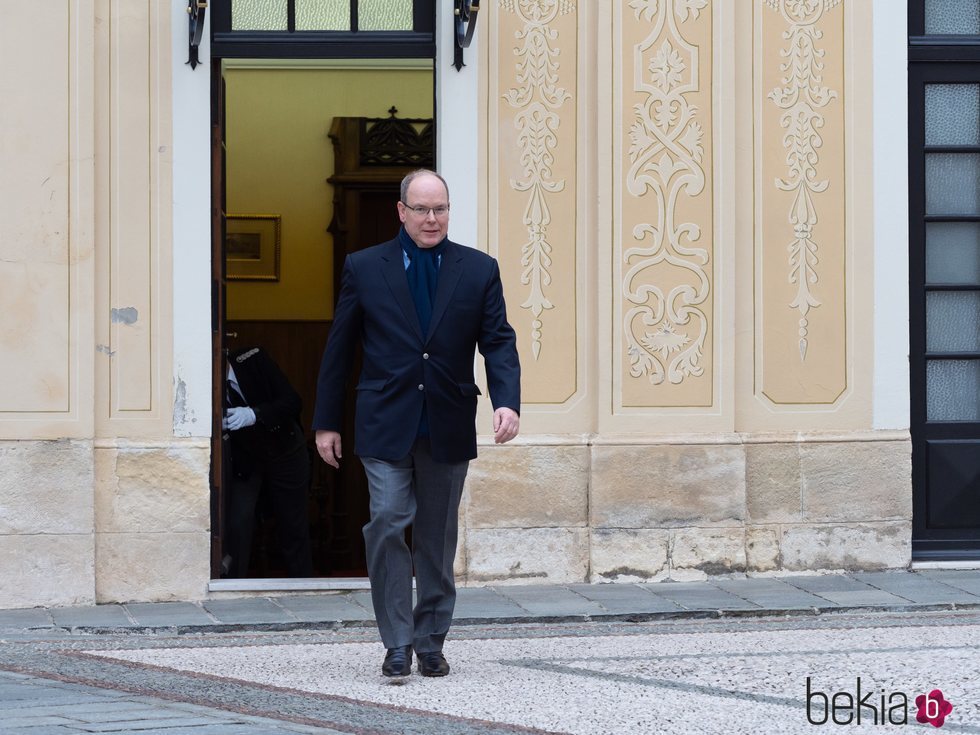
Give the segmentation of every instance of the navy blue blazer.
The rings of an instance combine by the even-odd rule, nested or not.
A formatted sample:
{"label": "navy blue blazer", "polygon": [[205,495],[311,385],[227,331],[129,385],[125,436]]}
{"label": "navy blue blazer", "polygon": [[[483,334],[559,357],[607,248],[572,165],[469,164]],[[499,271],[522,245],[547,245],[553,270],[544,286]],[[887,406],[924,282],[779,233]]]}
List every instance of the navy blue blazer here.
{"label": "navy blue blazer", "polygon": [[313,429],[342,432],[345,388],[358,341],[363,346],[363,363],[357,386],[354,447],[355,454],[394,462],[406,456],[415,440],[424,401],[426,406],[433,459],[439,462],[460,462],[477,457],[475,418],[479,391],[474,378],[475,349],[483,355],[493,408],[507,407],[520,412],[520,369],[514,330],[508,323],[497,261],[480,251],[448,241],[441,260],[429,334],[423,335],[408,285],[402,249],[397,239],[348,255],[344,266],[341,291],[319,373]]}

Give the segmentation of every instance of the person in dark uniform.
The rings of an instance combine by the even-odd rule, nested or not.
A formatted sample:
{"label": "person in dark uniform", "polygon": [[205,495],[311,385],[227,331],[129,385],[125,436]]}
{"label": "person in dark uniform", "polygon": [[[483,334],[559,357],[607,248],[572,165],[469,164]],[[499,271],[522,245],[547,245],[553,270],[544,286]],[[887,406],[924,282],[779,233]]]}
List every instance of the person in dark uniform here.
{"label": "person in dark uniform", "polygon": [[228,493],[226,533],[224,537],[225,555],[230,556],[227,577],[247,577],[257,504],[262,492],[268,493],[276,522],[276,533],[283,562],[290,577],[308,577],[313,575],[307,507],[310,475],[310,458],[300,421],[301,399],[273,359],[258,346],[230,352],[227,360],[226,409],[223,425],[231,450],[231,481]]}

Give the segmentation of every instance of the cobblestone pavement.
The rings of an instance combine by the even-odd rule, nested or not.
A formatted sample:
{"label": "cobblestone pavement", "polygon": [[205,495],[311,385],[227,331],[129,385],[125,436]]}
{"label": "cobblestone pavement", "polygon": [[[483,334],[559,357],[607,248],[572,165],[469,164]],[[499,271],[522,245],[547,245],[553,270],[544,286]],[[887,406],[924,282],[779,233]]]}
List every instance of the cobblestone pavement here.
{"label": "cobblestone pavement", "polygon": [[[415,676],[398,686],[378,674],[383,653],[369,616],[351,614],[336,622],[323,621],[322,600],[363,609],[355,593],[261,600],[294,613],[289,625],[271,613],[258,622],[255,599],[155,607],[157,626],[149,625],[151,609],[134,606],[0,612],[0,734],[63,735],[98,732],[188,735],[307,733],[620,733],[811,733],[816,722],[833,732],[880,732],[880,727],[936,728],[916,722],[916,697],[939,689],[953,706],[941,732],[980,733],[980,608],[959,593],[980,592],[977,573],[958,572],[949,576],[898,574],[875,577],[843,575],[662,585],[654,596],[638,585],[605,585],[582,589],[532,587],[462,592],[460,608],[465,622],[455,627],[445,649],[454,671],[444,680]],[[126,625],[106,625],[111,608],[123,608]],[[224,618],[193,616],[222,602]],[[305,606],[309,621],[294,615]]]}

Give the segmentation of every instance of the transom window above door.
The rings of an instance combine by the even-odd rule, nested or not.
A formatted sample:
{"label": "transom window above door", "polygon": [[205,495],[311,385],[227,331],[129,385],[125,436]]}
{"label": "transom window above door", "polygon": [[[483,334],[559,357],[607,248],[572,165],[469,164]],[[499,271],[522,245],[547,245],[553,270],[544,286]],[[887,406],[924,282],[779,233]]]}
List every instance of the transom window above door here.
{"label": "transom window above door", "polygon": [[435,0],[212,0],[212,55],[226,58],[292,58],[435,58]]}
{"label": "transom window above door", "polygon": [[233,31],[403,31],[412,31],[414,27],[414,0],[232,0],[231,26]]}

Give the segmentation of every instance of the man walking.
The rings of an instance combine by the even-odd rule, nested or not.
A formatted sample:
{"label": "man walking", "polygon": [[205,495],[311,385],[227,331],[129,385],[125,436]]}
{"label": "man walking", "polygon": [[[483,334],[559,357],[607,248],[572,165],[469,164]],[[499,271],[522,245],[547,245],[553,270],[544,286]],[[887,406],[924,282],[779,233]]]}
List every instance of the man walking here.
{"label": "man walking", "polygon": [[[469,460],[476,457],[475,414],[479,392],[473,373],[475,349],[483,355],[492,404],[495,442],[506,443],[519,432],[520,372],[515,335],[507,320],[498,266],[492,257],[448,240],[449,196],[447,183],[435,172],[419,169],[403,179],[397,209],[402,226],[396,239],[349,255],[344,266],[341,291],[319,374],[314,425],[318,452],[327,464],[337,467],[342,456],[341,427],[347,378],[358,341],[363,349],[363,364],[357,385],[354,449],[365,467],[370,495],[370,522],[363,528],[373,603],[381,637],[387,651],[381,670],[386,677],[409,676],[414,650],[422,676],[445,676],[450,670],[441,649],[452,620],[456,594],[453,574],[460,498]],[[412,609],[412,574],[414,561],[417,601]],[[407,527],[413,528],[411,552],[404,539]]]}

